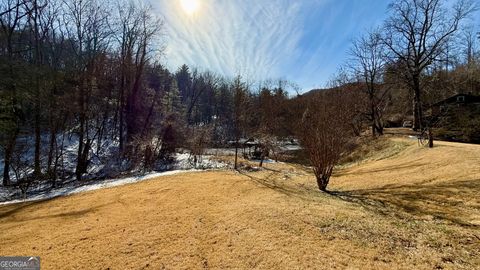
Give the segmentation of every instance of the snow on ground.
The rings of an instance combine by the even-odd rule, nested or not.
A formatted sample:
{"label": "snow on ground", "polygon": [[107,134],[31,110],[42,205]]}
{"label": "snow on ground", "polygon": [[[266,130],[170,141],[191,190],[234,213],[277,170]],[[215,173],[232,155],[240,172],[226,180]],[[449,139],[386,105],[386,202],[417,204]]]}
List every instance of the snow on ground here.
{"label": "snow on ground", "polygon": [[5,188],[0,186],[0,205],[11,204],[21,202],[28,202],[49,199],[61,196],[67,196],[73,194],[94,190],[113,187],[133,183],[144,181],[158,177],[182,173],[191,172],[209,169],[220,169],[227,168],[229,165],[215,160],[212,156],[202,156],[198,157],[196,165],[193,161],[193,157],[189,153],[178,154],[176,156],[175,164],[168,171],[151,173],[140,176],[136,176],[124,178],[104,180],[99,180],[82,183],[73,180],[69,182],[64,183],[62,187],[51,189],[48,181],[31,188],[27,193],[28,195],[26,199],[21,199],[20,190],[13,187]]}
{"label": "snow on ground", "polygon": [[[111,164],[116,158],[118,151],[118,142],[107,137],[103,137],[101,141],[95,140],[92,143],[92,149],[90,155],[90,162],[87,174],[90,176],[98,176],[104,171],[117,164]],[[21,136],[17,138],[15,152],[16,156],[12,157],[12,162],[10,172],[10,177],[14,182],[16,178],[15,169],[17,169],[20,177],[26,176],[24,175],[33,172],[34,154],[34,138],[31,136]],[[57,170],[60,175],[67,174],[73,174],[76,168],[78,147],[78,136],[73,133],[57,134],[56,143],[64,150],[58,161]],[[42,170],[46,171],[50,141],[49,134],[42,134],[41,139],[40,163]],[[0,153],[0,172],[3,172],[4,166],[3,153]]]}
{"label": "snow on ground", "polygon": [[215,160],[213,155],[205,155],[199,156],[198,155],[196,165],[193,157],[188,153],[177,153],[175,157],[177,163],[174,165],[174,169],[179,170],[186,170],[194,168],[195,169],[223,169],[228,167],[230,165]]}
{"label": "snow on ground", "polygon": [[[216,160],[214,156],[225,155],[235,155],[235,148],[216,148],[206,149],[205,155],[194,157],[188,153],[176,153],[174,164],[156,167],[157,172],[152,173],[141,176],[136,176],[125,178],[116,178],[123,176],[127,173],[131,175],[139,174],[139,171],[128,171],[128,166],[115,158],[119,144],[107,138],[103,139],[100,146],[96,144],[92,145],[92,154],[86,179],[96,179],[79,183],[73,179],[73,173],[75,169],[78,144],[78,139],[74,134],[57,139],[64,145],[64,152],[59,165],[59,171],[66,173],[64,180],[58,182],[60,187],[52,189],[51,184],[47,181],[32,186],[27,192],[27,199],[23,200],[22,195],[19,189],[14,187],[0,187],[0,205],[28,201],[34,201],[47,199],[93,190],[112,187],[146,180],[162,176],[181,173],[189,171],[194,171],[212,169],[225,169],[230,167],[230,165]],[[33,163],[33,146],[27,143],[31,141],[26,137],[18,139],[24,141],[26,146],[26,151],[23,155],[24,162],[27,164]],[[293,151],[299,149],[299,145],[282,143],[281,151]],[[45,159],[47,149],[42,149],[42,165],[47,164]],[[41,136],[44,141],[42,145],[47,145],[48,136]],[[274,163],[274,160],[266,159],[263,163]],[[3,160],[0,160],[0,171],[3,171]],[[12,178],[15,179],[12,171]]]}
{"label": "snow on ground", "polygon": [[287,145],[282,145],[279,147],[281,151],[297,151],[302,149],[303,148],[299,145],[291,144],[285,144]]}
{"label": "snow on ground", "polygon": [[17,203],[22,202],[29,202],[43,200],[85,192],[95,190],[114,187],[143,181],[148,180],[159,177],[189,172],[200,171],[198,170],[176,170],[172,171],[167,171],[165,172],[148,174],[143,176],[135,177],[130,177],[119,179],[114,179],[101,181],[90,184],[87,184],[78,186],[72,183],[64,186],[60,188],[54,189],[36,194],[25,199],[17,199],[1,202],[0,201],[0,205],[4,205]]}

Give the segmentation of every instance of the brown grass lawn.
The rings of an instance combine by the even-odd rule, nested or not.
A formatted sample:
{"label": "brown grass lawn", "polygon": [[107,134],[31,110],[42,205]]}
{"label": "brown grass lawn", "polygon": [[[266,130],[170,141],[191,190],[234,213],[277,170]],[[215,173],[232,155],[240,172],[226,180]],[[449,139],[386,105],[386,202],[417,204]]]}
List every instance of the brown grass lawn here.
{"label": "brown grass lawn", "polygon": [[392,156],[384,153],[359,164],[349,166],[336,172],[329,187],[333,194],[322,194],[316,190],[314,177],[304,167],[285,164],[266,164],[266,169],[259,172],[239,173],[228,171],[194,173],[164,177],[149,181],[39,202],[12,205],[0,207],[0,255],[41,255],[43,269],[232,269],[260,268],[268,269],[480,269],[480,146],[439,142],[434,149],[419,148],[414,140],[396,139],[395,144],[406,145],[403,150]]}

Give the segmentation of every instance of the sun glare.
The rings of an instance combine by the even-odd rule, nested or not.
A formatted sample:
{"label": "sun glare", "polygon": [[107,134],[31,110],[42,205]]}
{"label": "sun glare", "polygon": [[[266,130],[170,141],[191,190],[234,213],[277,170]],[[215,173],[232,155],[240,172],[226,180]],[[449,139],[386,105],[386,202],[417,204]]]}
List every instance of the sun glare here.
{"label": "sun glare", "polygon": [[181,4],[182,7],[185,12],[190,15],[194,13],[198,10],[199,6],[199,0],[180,0]]}

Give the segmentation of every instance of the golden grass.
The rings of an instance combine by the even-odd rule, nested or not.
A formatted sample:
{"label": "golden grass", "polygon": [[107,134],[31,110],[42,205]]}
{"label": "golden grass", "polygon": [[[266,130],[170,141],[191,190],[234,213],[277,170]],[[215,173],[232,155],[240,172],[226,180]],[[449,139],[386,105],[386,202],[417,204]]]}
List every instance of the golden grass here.
{"label": "golden grass", "polygon": [[333,194],[317,193],[313,176],[301,166],[282,163],[266,164],[263,171],[239,173],[228,171],[194,173],[164,177],[150,181],[40,202],[11,205],[0,207],[0,255],[37,255],[42,257],[42,269],[224,269],[228,268],[293,269],[442,269],[475,269],[480,263],[480,146],[448,143],[439,143],[435,149],[418,148],[415,141],[399,140],[395,142],[408,145],[404,151],[343,169],[335,174],[329,187]]}
{"label": "golden grass", "polygon": [[344,168],[366,162],[384,159],[395,156],[404,150],[411,145],[411,142],[404,140],[393,140],[385,136],[374,139],[370,137],[361,137],[356,148],[352,153],[347,156],[342,158],[340,162],[339,168]]}

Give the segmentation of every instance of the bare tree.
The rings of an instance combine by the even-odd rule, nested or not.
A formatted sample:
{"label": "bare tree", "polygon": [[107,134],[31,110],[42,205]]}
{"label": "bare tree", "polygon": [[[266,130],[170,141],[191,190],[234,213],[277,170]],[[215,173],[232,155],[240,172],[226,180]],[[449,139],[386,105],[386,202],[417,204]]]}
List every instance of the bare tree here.
{"label": "bare tree", "polygon": [[452,7],[446,7],[448,1],[444,0],[398,0],[389,5],[392,14],[385,24],[385,30],[384,43],[389,49],[392,61],[399,63],[402,67],[402,74],[412,93],[413,99],[413,109],[414,123],[413,127],[415,130],[422,129],[424,124],[424,116],[422,102],[423,85],[422,78],[427,68],[434,63],[440,61],[443,53],[446,49],[449,42],[459,27],[461,23],[467,16],[473,12],[475,8],[473,2],[469,0],[459,0],[454,3]]}
{"label": "bare tree", "polygon": [[[465,54],[466,62],[467,65],[472,65],[475,60],[477,55],[476,55],[478,47],[477,41],[477,34],[473,29],[472,27],[468,27],[462,31],[461,36],[461,40],[460,44],[462,48],[463,53]],[[479,39],[480,37],[480,36],[478,36]]]}
{"label": "bare tree", "polygon": [[346,92],[338,90],[329,91],[319,93],[308,102],[307,107],[303,114],[298,131],[298,136],[302,145],[308,154],[309,159],[314,171],[319,189],[325,192],[335,166],[341,157],[352,149],[352,139],[354,135],[351,128],[350,123],[354,114],[351,109],[350,103]]}
{"label": "bare tree", "polygon": [[371,126],[373,138],[378,134],[383,136],[383,115],[386,93],[388,93],[381,88],[382,79],[386,63],[385,54],[385,47],[381,38],[381,34],[378,32],[371,32],[354,41],[351,51],[352,60],[350,66],[358,80],[364,83],[364,89],[368,99],[367,107],[364,113]]}
{"label": "bare tree", "polygon": [[241,76],[237,76],[233,82],[234,102],[234,115],[233,119],[234,123],[235,148],[235,158],[234,169],[238,169],[238,158],[239,140],[243,134],[245,122],[245,117],[246,113],[245,113],[247,98],[247,90],[244,82],[242,82]]}
{"label": "bare tree", "polygon": [[109,13],[105,5],[103,5],[97,0],[64,0],[64,22],[67,27],[66,30],[75,56],[73,80],[76,88],[76,107],[75,114],[78,120],[78,127],[77,131],[78,139],[77,164],[75,173],[77,180],[81,180],[83,174],[87,172],[91,147],[94,140],[95,134],[92,134],[91,125],[93,112],[90,104],[93,92],[97,87],[97,79],[95,75],[98,68],[97,64],[98,56],[104,53],[108,47],[108,37],[110,34],[108,30],[108,17]]}
{"label": "bare tree", "polygon": [[127,143],[130,143],[142,130],[142,121],[138,121],[138,117],[143,114],[141,97],[144,90],[142,83],[146,67],[149,62],[153,48],[161,50],[161,47],[156,48],[156,44],[157,38],[163,25],[162,21],[156,18],[152,12],[150,6],[133,1],[128,1],[126,10],[119,6],[119,11],[121,27],[119,38],[121,53],[120,52],[122,69],[121,70],[120,103],[120,135],[121,148],[123,148],[123,114],[125,114],[125,123]]}
{"label": "bare tree", "polygon": [[38,178],[41,174],[40,160],[41,128],[40,124],[41,118],[41,81],[40,77],[41,77],[40,71],[43,64],[43,54],[41,45],[47,35],[41,30],[45,30],[41,26],[44,11],[48,3],[37,0],[30,1],[25,2],[24,8],[26,13],[28,14],[27,19],[31,35],[30,44],[33,54],[33,65],[35,66],[34,79],[34,124],[35,142],[34,165],[34,175]]}
{"label": "bare tree", "polygon": [[187,145],[190,152],[190,157],[195,169],[198,165],[202,163],[203,156],[206,148],[211,141],[213,129],[212,126],[202,126],[195,129],[190,130],[191,134],[187,140]]}
{"label": "bare tree", "polygon": [[4,149],[4,157],[3,186],[10,185],[10,171],[11,163],[20,129],[20,123],[24,117],[20,104],[20,97],[18,83],[19,72],[17,68],[18,48],[20,45],[19,34],[24,32],[25,28],[22,21],[27,15],[22,8],[25,1],[15,0],[0,1],[0,35],[2,38],[0,41],[0,56],[4,57],[7,62],[6,68],[2,72],[2,84],[0,87],[0,105],[3,112],[0,123],[0,142]]}

